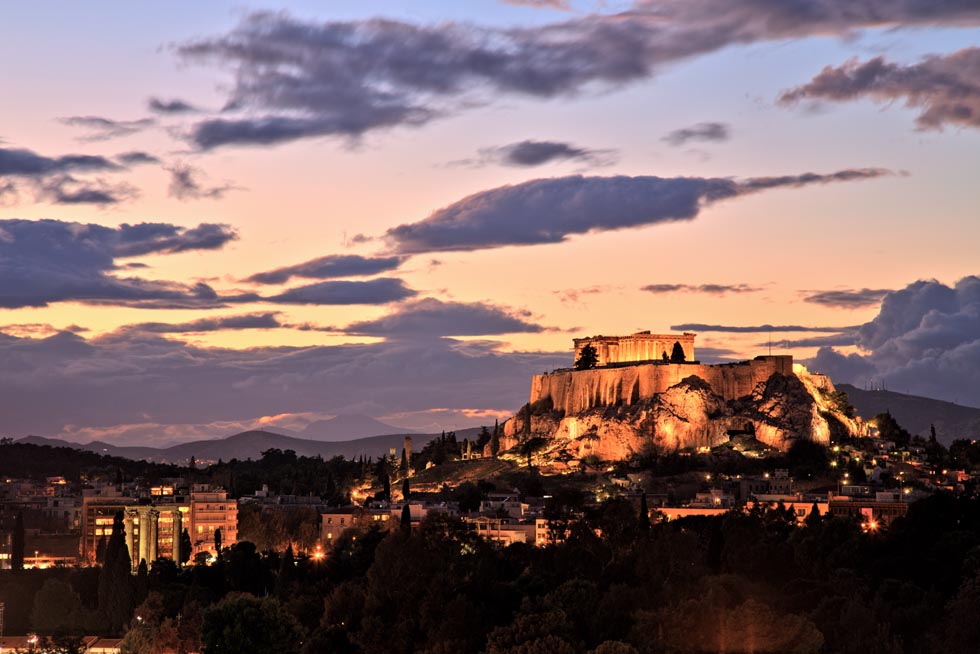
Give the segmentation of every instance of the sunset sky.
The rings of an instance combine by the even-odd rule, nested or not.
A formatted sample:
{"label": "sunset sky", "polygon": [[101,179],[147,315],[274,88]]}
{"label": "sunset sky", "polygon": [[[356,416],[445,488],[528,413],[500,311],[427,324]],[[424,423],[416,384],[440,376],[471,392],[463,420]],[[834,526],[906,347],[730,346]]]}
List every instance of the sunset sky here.
{"label": "sunset sky", "polygon": [[0,434],[162,445],[268,425],[291,430],[336,414],[367,414],[398,426],[427,431],[485,424],[507,417],[526,400],[531,374],[570,364],[573,336],[695,330],[701,361],[749,358],[768,350],[790,353],[836,379],[980,406],[980,209],[980,6],[976,0],[609,0],[332,0],[283,3],[20,2],[3,7],[0,31],[0,276]]}

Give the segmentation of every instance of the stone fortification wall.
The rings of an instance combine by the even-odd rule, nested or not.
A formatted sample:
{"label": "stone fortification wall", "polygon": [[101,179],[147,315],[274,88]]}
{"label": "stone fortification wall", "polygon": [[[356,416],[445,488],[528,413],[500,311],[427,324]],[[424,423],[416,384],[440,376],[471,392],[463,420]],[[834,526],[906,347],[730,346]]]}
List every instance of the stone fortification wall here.
{"label": "stone fortification wall", "polygon": [[773,373],[793,374],[793,356],[761,356],[749,361],[727,364],[673,364],[651,363],[632,366],[575,371],[569,370],[533,376],[530,397],[532,403],[550,397],[556,409],[564,410],[567,416],[597,407],[619,405],[628,405],[664,392],[685,378],[694,375],[706,381],[717,394],[729,401],[750,394],[758,383],[766,381]]}

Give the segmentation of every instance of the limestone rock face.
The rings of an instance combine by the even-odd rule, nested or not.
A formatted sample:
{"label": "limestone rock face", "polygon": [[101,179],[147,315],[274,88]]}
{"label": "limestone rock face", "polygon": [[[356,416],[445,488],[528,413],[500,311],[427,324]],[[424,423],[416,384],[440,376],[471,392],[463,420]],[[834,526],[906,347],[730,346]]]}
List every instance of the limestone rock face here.
{"label": "limestone rock face", "polygon": [[543,439],[545,444],[534,452],[539,461],[552,463],[569,462],[592,456],[604,461],[621,460],[652,451],[666,453],[688,448],[714,447],[727,442],[735,435],[753,434],[758,441],[784,451],[796,438],[828,444],[833,435],[861,435],[864,425],[845,416],[825,398],[821,385],[808,384],[803,375],[774,373],[766,380],[757,384],[750,394],[734,400],[726,400],[701,378],[691,375],[663,392],[628,405],[620,404],[590,409],[569,415],[540,402],[528,406],[504,424],[501,448],[518,450],[531,439]]}

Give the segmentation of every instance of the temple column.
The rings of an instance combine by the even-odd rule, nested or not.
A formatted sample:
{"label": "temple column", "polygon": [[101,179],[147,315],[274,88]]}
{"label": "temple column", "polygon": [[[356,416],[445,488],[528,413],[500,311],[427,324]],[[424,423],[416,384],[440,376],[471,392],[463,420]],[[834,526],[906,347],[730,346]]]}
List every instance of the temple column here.
{"label": "temple column", "polygon": [[140,511],[139,555],[139,558],[136,562],[138,567],[139,561],[148,560],[149,554],[149,538],[150,534],[149,523],[149,512],[146,508]]}
{"label": "temple column", "polygon": [[148,565],[152,564],[158,557],[158,529],[159,513],[156,509],[149,512],[150,525],[149,523],[149,557],[147,561]]}
{"label": "temple column", "polygon": [[134,539],[135,521],[136,512],[131,510],[126,510],[124,518],[124,523],[126,535],[126,545],[131,561],[137,563]]}
{"label": "temple column", "polygon": [[172,528],[172,558],[179,568],[181,564],[181,547],[182,525],[182,514],[179,509],[173,509]]}

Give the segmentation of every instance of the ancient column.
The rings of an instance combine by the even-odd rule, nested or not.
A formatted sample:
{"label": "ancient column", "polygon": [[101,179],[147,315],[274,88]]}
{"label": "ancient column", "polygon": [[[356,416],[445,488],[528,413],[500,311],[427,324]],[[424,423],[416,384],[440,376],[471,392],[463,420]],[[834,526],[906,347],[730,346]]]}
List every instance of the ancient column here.
{"label": "ancient column", "polygon": [[130,509],[125,511],[124,519],[124,523],[126,535],[126,545],[132,564],[138,564],[134,542],[135,521],[136,511]]}
{"label": "ancient column", "polygon": [[135,562],[138,568],[139,562],[145,560],[149,563],[149,542],[150,530],[149,526],[150,520],[148,507],[141,507],[139,517],[140,522],[139,545],[139,558]]}
{"label": "ancient column", "polygon": [[181,564],[181,547],[182,525],[182,514],[178,508],[173,508],[172,531],[172,558],[179,568]]}
{"label": "ancient column", "polygon": [[149,557],[147,561],[148,565],[150,565],[158,558],[158,533],[159,511],[152,509],[148,513],[150,522],[148,526],[149,528]]}

